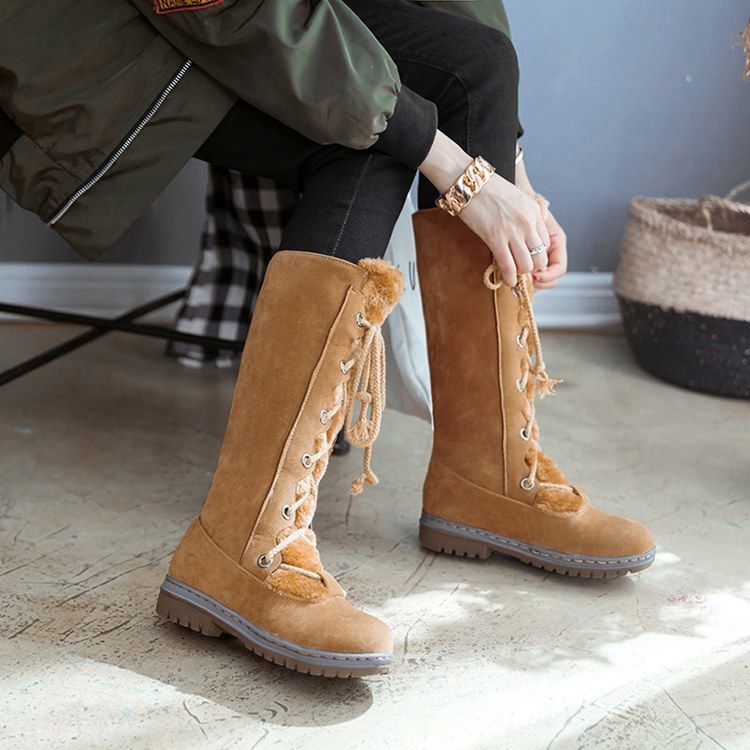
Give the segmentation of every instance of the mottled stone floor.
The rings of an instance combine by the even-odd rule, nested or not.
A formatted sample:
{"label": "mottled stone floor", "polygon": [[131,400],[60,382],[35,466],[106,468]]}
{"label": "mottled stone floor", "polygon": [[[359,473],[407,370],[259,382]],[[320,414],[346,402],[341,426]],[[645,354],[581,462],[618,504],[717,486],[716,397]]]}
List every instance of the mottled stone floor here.
{"label": "mottled stone floor", "polygon": [[[556,577],[499,557],[482,562],[438,556],[419,549],[416,536],[420,489],[431,439],[427,425],[389,412],[374,455],[382,484],[352,502],[346,491],[360,458],[356,453],[332,463],[316,522],[324,559],[354,600],[391,623],[396,637],[395,669],[389,676],[359,681],[331,681],[292,673],[255,658],[229,639],[208,639],[157,620],[152,607],[171,552],[188,522],[198,511],[209,483],[231,395],[233,373],[185,370],[160,356],[161,344],[115,334],[0,390],[0,746],[16,748],[455,748],[504,750],[750,748],[750,403],[692,394],[653,380],[635,368],[619,335],[550,333],[544,337],[549,370],[567,382],[539,407],[545,446],[603,507],[645,520],[656,534],[661,553],[651,571],[616,581],[585,581]],[[70,328],[0,325],[0,369],[72,333]]]}

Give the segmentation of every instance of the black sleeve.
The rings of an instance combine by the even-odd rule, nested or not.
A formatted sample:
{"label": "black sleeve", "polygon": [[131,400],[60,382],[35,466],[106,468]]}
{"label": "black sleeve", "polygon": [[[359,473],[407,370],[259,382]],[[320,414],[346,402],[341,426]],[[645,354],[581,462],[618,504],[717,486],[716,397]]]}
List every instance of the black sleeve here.
{"label": "black sleeve", "polygon": [[437,110],[434,103],[421,97],[406,86],[402,85],[393,115],[389,119],[386,129],[380,133],[374,147],[416,170],[425,159],[433,143],[437,129]]}
{"label": "black sleeve", "polygon": [[2,158],[10,149],[18,138],[22,135],[22,131],[17,127],[11,118],[6,115],[4,111],[0,108],[0,158]]}

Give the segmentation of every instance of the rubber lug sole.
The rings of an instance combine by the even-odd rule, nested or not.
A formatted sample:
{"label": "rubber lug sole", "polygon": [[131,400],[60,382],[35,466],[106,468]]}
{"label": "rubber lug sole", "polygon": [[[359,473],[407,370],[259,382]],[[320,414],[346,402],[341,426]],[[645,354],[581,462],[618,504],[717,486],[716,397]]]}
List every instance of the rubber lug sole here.
{"label": "rubber lug sole", "polygon": [[653,563],[655,556],[655,547],[643,554],[622,558],[600,558],[564,552],[525,543],[477,528],[449,522],[423,512],[420,522],[419,540],[422,546],[432,551],[471,558],[488,559],[494,552],[511,557],[537,568],[564,575],[585,578],[616,578],[646,569]]}
{"label": "rubber lug sole", "polygon": [[304,647],[274,636],[212,598],[168,576],[161,588],[156,606],[156,613],[164,619],[210,637],[217,637],[226,634],[236,638],[249,650],[268,661],[295,671],[316,676],[343,678],[361,677],[388,673],[393,659],[391,654],[364,654],[331,652]]}

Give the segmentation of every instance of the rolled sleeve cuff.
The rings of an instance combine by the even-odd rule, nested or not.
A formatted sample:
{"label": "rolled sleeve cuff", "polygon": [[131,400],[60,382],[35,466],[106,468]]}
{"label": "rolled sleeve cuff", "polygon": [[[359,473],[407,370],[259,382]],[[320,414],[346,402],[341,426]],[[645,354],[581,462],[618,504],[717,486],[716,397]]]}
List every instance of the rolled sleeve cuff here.
{"label": "rolled sleeve cuff", "polygon": [[423,98],[403,85],[399,94],[394,112],[388,121],[386,129],[380,133],[374,147],[412,168],[416,170],[423,162],[432,146],[437,129],[437,110],[434,103]]}

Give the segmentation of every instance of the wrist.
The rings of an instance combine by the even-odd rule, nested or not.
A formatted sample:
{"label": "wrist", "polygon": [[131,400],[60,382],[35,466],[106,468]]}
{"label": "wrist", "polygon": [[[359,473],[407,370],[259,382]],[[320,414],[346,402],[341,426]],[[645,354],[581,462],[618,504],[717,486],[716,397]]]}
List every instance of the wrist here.
{"label": "wrist", "polygon": [[450,138],[438,130],[429,153],[419,168],[420,172],[431,182],[440,193],[446,192],[456,181],[472,161],[472,157]]}
{"label": "wrist", "polygon": [[515,184],[521,191],[529,195],[533,195],[535,192],[526,172],[523,162],[521,162],[516,165],[515,178]]}

